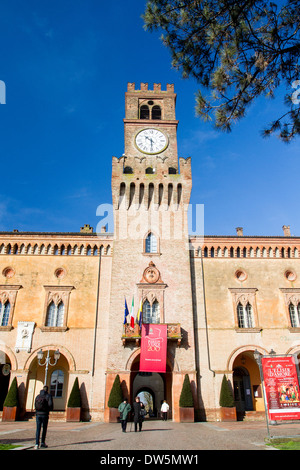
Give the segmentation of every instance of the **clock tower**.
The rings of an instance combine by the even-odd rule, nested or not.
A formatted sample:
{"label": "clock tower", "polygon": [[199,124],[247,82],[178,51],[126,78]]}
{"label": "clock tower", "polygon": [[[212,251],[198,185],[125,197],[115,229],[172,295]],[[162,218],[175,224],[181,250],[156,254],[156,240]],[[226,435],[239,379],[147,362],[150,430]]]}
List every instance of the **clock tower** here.
{"label": "clock tower", "polygon": [[175,118],[175,113],[176,95],[174,92],[174,85],[167,85],[166,91],[162,91],[160,84],[154,84],[153,90],[148,90],[148,84],[143,83],[140,90],[135,90],[135,85],[129,82],[127,92],[125,95],[125,117],[124,121],[125,141],[125,155],[128,156],[128,165],[130,162],[131,158],[145,158],[147,155],[147,163],[156,171],[158,161],[164,161],[167,157],[169,166],[178,172],[177,149],[177,140],[176,135],[178,122]]}
{"label": "clock tower", "polygon": [[[177,147],[177,121],[175,115],[176,96],[173,85],[168,85],[163,91],[160,84],[155,84],[152,90],[148,89],[148,84],[142,83],[140,89],[135,89],[135,84],[129,82],[125,98],[124,138],[125,142],[123,157],[112,157],[112,194],[114,218],[114,243],[110,292],[108,348],[106,378],[106,395],[107,399],[115,377],[118,373],[131,400],[142,385],[153,391],[157,404],[165,397],[172,406],[174,420],[179,419],[179,398],[185,373],[196,383],[192,295],[189,243],[187,216],[192,183],[190,158],[178,158]],[[168,335],[166,375],[162,383],[158,373],[143,379],[138,373],[141,333],[138,323],[132,328],[128,325],[123,325],[125,298],[130,311],[133,299],[135,319],[141,306],[143,323],[167,323]]]}

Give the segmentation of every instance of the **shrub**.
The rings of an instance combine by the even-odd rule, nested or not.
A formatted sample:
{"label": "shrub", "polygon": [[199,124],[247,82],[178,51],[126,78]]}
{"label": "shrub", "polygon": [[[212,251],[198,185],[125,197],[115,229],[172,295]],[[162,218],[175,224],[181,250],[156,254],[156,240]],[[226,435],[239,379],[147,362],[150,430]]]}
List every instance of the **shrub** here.
{"label": "shrub", "polygon": [[179,406],[182,407],[192,407],[194,406],[194,402],[191,387],[189,377],[186,373],[185,378],[183,384],[179,402]]}
{"label": "shrub", "polygon": [[78,380],[78,377],[76,377],[76,378],[73,385],[72,390],[70,394],[67,406],[70,408],[77,408],[81,407],[81,398]]}
{"label": "shrub", "polygon": [[235,404],[231,389],[227,380],[225,374],[224,374],[221,387],[219,403],[221,407],[233,407],[236,405]]}
{"label": "shrub", "polygon": [[12,382],[4,402],[3,405],[3,406],[8,407],[13,407],[18,406],[18,389],[16,377],[15,377]]}
{"label": "shrub", "polygon": [[123,396],[120,382],[120,378],[118,374],[115,378],[110,394],[108,402],[108,407],[111,408],[118,408],[118,407],[123,400]]}

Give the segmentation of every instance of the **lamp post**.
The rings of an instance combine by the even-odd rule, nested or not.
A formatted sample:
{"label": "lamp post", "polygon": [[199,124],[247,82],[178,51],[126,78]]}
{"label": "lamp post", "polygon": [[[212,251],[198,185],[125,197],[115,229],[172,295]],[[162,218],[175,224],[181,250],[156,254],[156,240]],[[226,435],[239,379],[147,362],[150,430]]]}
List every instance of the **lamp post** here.
{"label": "lamp post", "polygon": [[[269,421],[267,403],[265,392],[264,381],[262,367],[261,359],[261,355],[257,349],[255,349],[254,353],[253,353],[255,361],[257,362],[259,368],[261,383],[263,393],[264,403],[266,418],[268,434],[269,438],[270,436],[269,425]],[[276,353],[272,348],[269,354],[270,356],[274,356],[277,354]],[[271,421],[270,424],[277,424],[276,421]]]}
{"label": "lamp post", "polygon": [[60,353],[58,349],[54,352],[54,363],[51,363],[50,352],[50,350],[48,350],[47,355],[45,359],[44,363],[41,362],[43,358],[44,353],[43,352],[41,348],[37,353],[38,363],[41,367],[46,366],[45,368],[45,372],[44,385],[45,386],[47,382],[47,377],[49,365],[52,366],[52,367],[56,365],[60,357]]}

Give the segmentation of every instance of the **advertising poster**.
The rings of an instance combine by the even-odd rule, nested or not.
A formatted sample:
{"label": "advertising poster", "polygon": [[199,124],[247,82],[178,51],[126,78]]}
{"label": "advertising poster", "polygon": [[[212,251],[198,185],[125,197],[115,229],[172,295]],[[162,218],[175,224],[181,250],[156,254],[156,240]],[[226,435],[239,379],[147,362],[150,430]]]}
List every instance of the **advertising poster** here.
{"label": "advertising poster", "polygon": [[293,356],[277,356],[273,357],[262,357],[262,365],[265,389],[268,411],[270,420],[296,420],[300,419],[300,406],[299,383],[296,364]]}
{"label": "advertising poster", "polygon": [[167,343],[167,324],[143,324],[142,327],[141,348],[140,363],[140,372],[166,372]]}

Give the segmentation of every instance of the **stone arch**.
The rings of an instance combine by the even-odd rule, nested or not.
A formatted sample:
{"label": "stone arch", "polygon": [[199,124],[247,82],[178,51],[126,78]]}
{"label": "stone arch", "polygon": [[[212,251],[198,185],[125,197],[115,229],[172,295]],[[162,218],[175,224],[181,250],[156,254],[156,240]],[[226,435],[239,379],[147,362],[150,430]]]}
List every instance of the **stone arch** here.
{"label": "stone arch", "polygon": [[[180,369],[178,363],[176,359],[170,351],[168,349],[167,354],[167,361],[170,367],[173,372],[180,372]],[[125,367],[126,372],[127,371],[131,371],[132,365],[135,359],[139,356],[141,352],[141,348],[138,348],[137,350],[132,353],[131,354],[127,360]]]}
{"label": "stone arch", "polygon": [[300,344],[295,346],[294,346],[287,350],[286,354],[298,354],[299,356],[300,352]]}
{"label": "stone arch", "polygon": [[0,343],[0,351],[1,351],[7,355],[10,361],[11,365],[11,370],[18,370],[18,362],[15,354],[12,350],[11,348],[10,348],[5,344],[1,342]]}
{"label": "stone arch", "polygon": [[267,355],[268,351],[265,349],[259,346],[253,345],[245,345],[247,346],[240,347],[234,350],[229,357],[227,363],[226,368],[228,371],[232,371],[234,362],[237,357],[244,352],[257,350],[263,355]]}
{"label": "stone arch", "polygon": [[69,367],[69,372],[73,372],[76,371],[76,365],[75,360],[73,356],[70,351],[63,346],[55,344],[57,345],[50,344],[52,345],[45,345],[34,350],[27,359],[27,360],[24,366],[24,370],[29,370],[31,364],[36,357],[39,349],[42,349],[42,351],[54,350],[59,349],[60,353],[65,357],[68,363]]}

